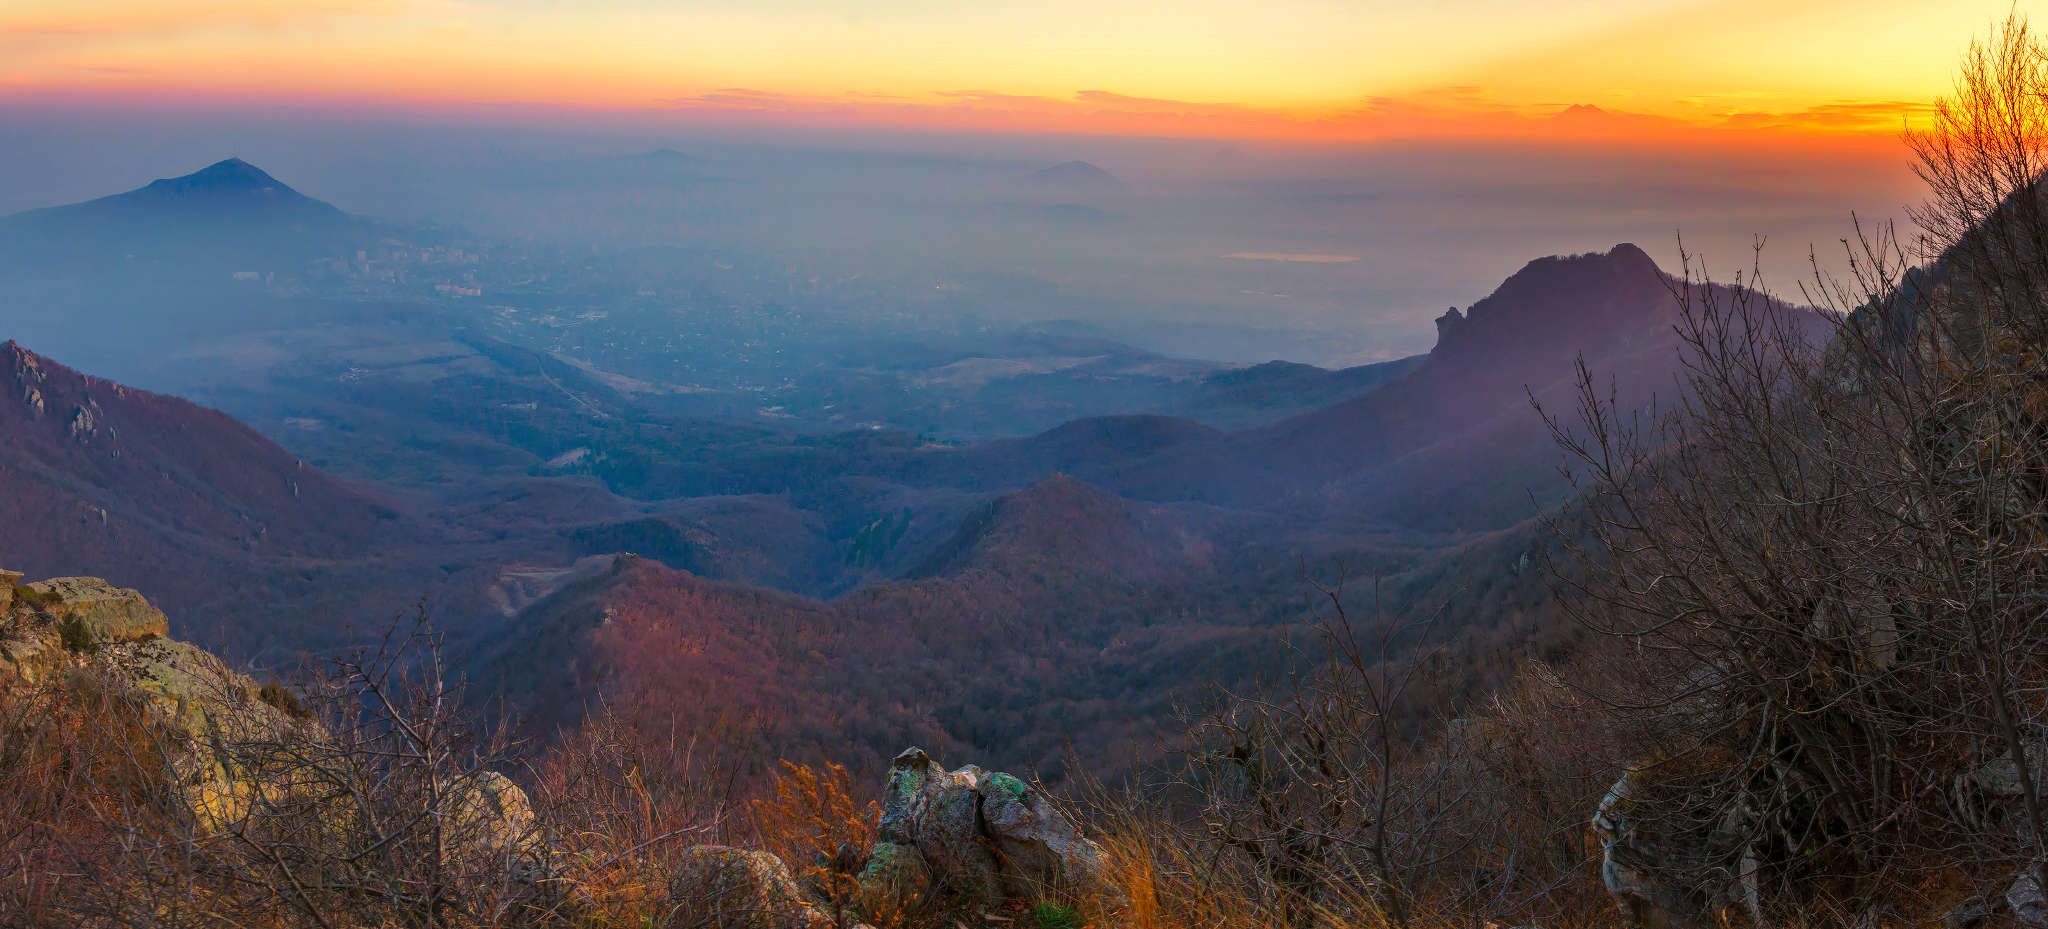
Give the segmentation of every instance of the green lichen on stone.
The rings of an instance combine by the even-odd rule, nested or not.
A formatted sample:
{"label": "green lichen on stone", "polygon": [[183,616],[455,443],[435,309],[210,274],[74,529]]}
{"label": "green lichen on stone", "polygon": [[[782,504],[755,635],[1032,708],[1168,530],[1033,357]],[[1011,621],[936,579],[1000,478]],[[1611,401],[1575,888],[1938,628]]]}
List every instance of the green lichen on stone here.
{"label": "green lichen on stone", "polygon": [[983,794],[999,793],[1014,799],[1022,800],[1029,793],[1029,787],[1020,779],[1010,774],[998,772],[987,776],[982,789]]}
{"label": "green lichen on stone", "polygon": [[57,623],[58,639],[65,650],[74,653],[89,653],[96,649],[98,642],[91,629],[80,617],[67,617]]}
{"label": "green lichen on stone", "polygon": [[870,856],[859,877],[859,881],[865,886],[878,885],[887,886],[906,876],[906,872],[912,869],[917,873],[923,872],[923,864],[915,849],[889,841],[881,841],[873,846]]}

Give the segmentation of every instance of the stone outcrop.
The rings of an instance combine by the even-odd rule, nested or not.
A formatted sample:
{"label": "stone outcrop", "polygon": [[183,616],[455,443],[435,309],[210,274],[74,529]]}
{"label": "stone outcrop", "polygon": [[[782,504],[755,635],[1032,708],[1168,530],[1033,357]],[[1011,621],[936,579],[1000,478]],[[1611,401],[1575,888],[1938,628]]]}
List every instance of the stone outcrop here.
{"label": "stone outcrop", "polygon": [[117,587],[100,578],[72,577],[41,581],[26,586],[36,607],[53,620],[66,635],[87,637],[81,644],[90,646],[147,641],[168,636],[168,619],[136,590]]}
{"label": "stone outcrop", "polygon": [[[203,649],[168,637],[167,618],[138,593],[93,577],[57,578],[21,586],[18,572],[0,572],[0,690],[62,703],[85,690],[115,694],[165,737],[164,774],[201,829],[218,829],[237,822],[265,800],[286,808],[306,808],[302,778],[268,778],[263,772],[264,746],[329,744],[332,736],[280,685],[261,685]],[[560,912],[563,893],[554,847],[523,790],[503,774],[484,769],[455,784],[445,809],[444,851],[463,873],[484,876],[507,906],[530,912]],[[354,815],[347,802],[333,804],[331,816]],[[259,746],[251,756],[232,755],[237,746]],[[286,748],[284,764],[288,769],[301,757]]]}
{"label": "stone outcrop", "polygon": [[784,862],[765,852],[721,846],[698,846],[688,851],[671,876],[669,893],[671,915],[667,929],[832,929],[835,921],[807,899]]}
{"label": "stone outcrop", "polygon": [[169,773],[202,822],[236,814],[260,786],[240,781],[228,773],[213,749],[221,739],[268,738],[311,731],[309,722],[266,700],[262,687],[201,648],[167,638],[167,618],[139,593],[93,577],[56,578],[19,586],[19,573],[3,572],[9,594],[0,611],[0,687],[44,686],[62,695],[74,680],[89,680],[124,691],[153,723],[164,727],[179,750],[170,760]]}
{"label": "stone outcrop", "polygon": [[84,661],[95,649],[135,645],[162,638],[168,632],[167,618],[136,591],[117,587],[99,578],[58,578],[21,586],[19,572],[0,572],[0,644],[0,686],[12,681],[36,682],[65,665]]}
{"label": "stone outcrop", "polygon": [[[199,829],[225,832],[258,810],[311,809],[322,818],[360,815],[348,802],[301,794],[303,779],[267,777],[264,756],[237,754],[238,746],[272,746],[290,765],[305,757],[298,748],[339,742],[278,685],[261,685],[201,648],[168,637],[167,618],[140,594],[97,578],[59,578],[22,585],[19,573],[0,571],[0,695],[26,695],[59,703],[86,692],[116,694],[165,736],[165,770]],[[1103,854],[1042,790],[1014,776],[971,765],[948,771],[919,749],[909,749],[892,763],[877,842],[861,873],[863,897],[901,902],[941,897],[959,903],[1033,902],[1071,894],[1119,905],[1104,878]],[[501,773],[485,770],[464,775],[440,810],[444,860],[489,884],[488,897],[504,913],[532,914],[535,924],[565,918],[588,902],[565,878],[564,855],[521,788]],[[666,923],[672,929],[834,929],[848,920],[812,899],[784,861],[764,852],[719,846],[690,848],[668,876]]]}
{"label": "stone outcrop", "polygon": [[1604,796],[1592,820],[1593,835],[1602,852],[1600,874],[1603,884],[1631,926],[1693,926],[1693,915],[1702,909],[1696,895],[1679,884],[1671,873],[1669,839],[1639,817],[1637,772],[1625,773]]}
{"label": "stone outcrop", "polygon": [[897,756],[890,770],[876,849],[862,876],[863,884],[897,893],[924,893],[934,890],[986,903],[1015,898],[1035,900],[1060,892],[1103,894],[1110,888],[1104,879],[1102,853],[1040,790],[1014,776],[970,765],[949,772],[915,747]]}

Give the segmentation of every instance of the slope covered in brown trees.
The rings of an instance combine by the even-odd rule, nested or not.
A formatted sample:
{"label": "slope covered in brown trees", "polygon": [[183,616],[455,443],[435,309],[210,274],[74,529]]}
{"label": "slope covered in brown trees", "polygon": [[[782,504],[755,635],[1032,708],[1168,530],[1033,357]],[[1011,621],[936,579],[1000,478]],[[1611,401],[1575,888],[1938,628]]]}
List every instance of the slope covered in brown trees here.
{"label": "slope covered in brown trees", "polygon": [[379,558],[398,535],[399,516],[372,493],[326,476],[223,413],[83,375],[11,342],[0,344],[0,521],[0,560],[36,574],[100,573],[152,590],[174,609],[198,619],[199,635],[216,642],[229,635],[263,637],[265,631],[236,621],[266,610],[318,611],[318,604],[331,603],[354,565]]}

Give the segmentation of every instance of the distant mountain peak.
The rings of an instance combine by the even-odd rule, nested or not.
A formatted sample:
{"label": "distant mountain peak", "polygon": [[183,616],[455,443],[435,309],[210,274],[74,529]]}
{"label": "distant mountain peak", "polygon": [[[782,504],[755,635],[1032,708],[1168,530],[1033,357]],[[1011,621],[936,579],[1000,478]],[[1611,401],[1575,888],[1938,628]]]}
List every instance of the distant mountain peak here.
{"label": "distant mountain peak", "polygon": [[1623,242],[1606,251],[1571,255],[1555,255],[1532,260],[1502,284],[1500,291],[1505,292],[1515,288],[1543,284],[1542,279],[1557,275],[1596,275],[1601,274],[1662,280],[1663,273],[1654,260],[1639,245]]}
{"label": "distant mountain peak", "polygon": [[1467,358],[1482,362],[1548,345],[1587,346],[1606,338],[1627,337],[1640,327],[1668,328],[1669,320],[1654,310],[1676,308],[1667,277],[1645,250],[1631,243],[1620,243],[1605,252],[1540,258],[1527,263],[1491,294],[1460,314],[1455,307],[1437,319],[1439,341],[1432,355],[1438,358]]}
{"label": "distant mountain peak", "polygon": [[278,182],[266,172],[249,162],[238,157],[231,156],[192,173],[190,177],[213,179],[229,183],[274,185]]}
{"label": "distant mountain peak", "polygon": [[1041,185],[1062,187],[1068,189],[1113,190],[1124,188],[1125,184],[1121,179],[1107,171],[1087,161],[1073,160],[1053,165],[1033,173],[1032,179]]}
{"label": "distant mountain peak", "polygon": [[661,147],[645,153],[640,157],[652,161],[685,162],[695,162],[700,160],[695,156],[671,147]]}
{"label": "distant mountain peak", "polygon": [[169,197],[221,195],[256,196],[281,200],[316,202],[281,182],[259,167],[238,157],[230,157],[183,176],[156,180],[137,192]]}
{"label": "distant mountain peak", "polygon": [[180,269],[291,270],[314,258],[342,251],[363,233],[364,226],[333,205],[301,193],[245,159],[231,156],[184,175],[159,179],[139,188],[85,202],[39,209],[0,218],[0,240],[12,243],[12,258],[49,264],[79,266],[118,263],[171,261]]}

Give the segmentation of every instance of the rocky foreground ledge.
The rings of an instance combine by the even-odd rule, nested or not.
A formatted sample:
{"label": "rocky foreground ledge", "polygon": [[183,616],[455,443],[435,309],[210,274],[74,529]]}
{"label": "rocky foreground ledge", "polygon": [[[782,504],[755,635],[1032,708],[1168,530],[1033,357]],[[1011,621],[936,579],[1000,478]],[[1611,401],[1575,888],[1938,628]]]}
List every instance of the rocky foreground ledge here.
{"label": "rocky foreground ledge", "polygon": [[[140,593],[94,577],[55,578],[25,584],[19,572],[0,571],[0,696],[34,693],[65,700],[113,692],[149,725],[167,733],[174,790],[199,829],[226,830],[284,787],[241,769],[221,746],[251,742],[321,744],[331,738],[291,692],[276,683],[260,684],[203,649],[169,637],[169,620]],[[1116,892],[1105,879],[1102,853],[1041,789],[1017,777],[970,765],[950,771],[915,747],[898,755],[888,774],[878,842],[855,870],[863,893],[903,900],[949,900],[977,909],[1061,893],[1117,903]],[[465,782],[439,813],[466,827],[460,857],[503,871],[495,886],[520,889],[514,904],[533,914],[532,925],[573,924],[580,889],[569,875],[576,871],[521,787],[500,773],[488,772]],[[680,855],[668,882],[669,926],[708,929],[848,929],[848,920],[817,899],[786,862],[761,851],[705,844]]]}

